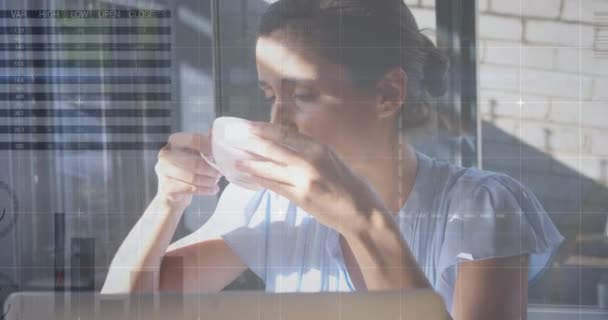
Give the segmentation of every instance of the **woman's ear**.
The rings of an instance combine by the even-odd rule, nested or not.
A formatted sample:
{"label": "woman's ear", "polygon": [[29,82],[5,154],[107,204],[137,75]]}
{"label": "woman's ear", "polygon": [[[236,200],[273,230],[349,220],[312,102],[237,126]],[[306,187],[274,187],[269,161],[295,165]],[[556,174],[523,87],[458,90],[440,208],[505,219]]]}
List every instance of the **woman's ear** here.
{"label": "woman's ear", "polygon": [[378,83],[377,88],[377,113],[379,118],[383,118],[388,117],[396,113],[400,112],[400,109],[407,97],[407,83],[408,79],[406,73],[402,67],[395,67],[390,69]]}

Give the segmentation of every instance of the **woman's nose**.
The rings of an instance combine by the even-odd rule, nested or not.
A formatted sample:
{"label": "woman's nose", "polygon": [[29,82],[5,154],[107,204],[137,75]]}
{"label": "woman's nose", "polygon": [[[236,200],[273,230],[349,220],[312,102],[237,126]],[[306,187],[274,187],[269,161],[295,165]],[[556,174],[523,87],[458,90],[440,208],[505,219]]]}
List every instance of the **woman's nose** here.
{"label": "woman's nose", "polygon": [[271,123],[289,126],[294,126],[295,128],[295,123],[292,110],[293,108],[287,103],[283,101],[278,101],[272,106],[271,117]]}

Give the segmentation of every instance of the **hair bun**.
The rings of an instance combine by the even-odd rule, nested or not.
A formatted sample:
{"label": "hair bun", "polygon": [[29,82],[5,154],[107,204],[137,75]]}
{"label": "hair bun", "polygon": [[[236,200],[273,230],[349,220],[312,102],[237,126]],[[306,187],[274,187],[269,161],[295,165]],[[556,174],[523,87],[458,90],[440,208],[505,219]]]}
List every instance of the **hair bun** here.
{"label": "hair bun", "polygon": [[423,83],[427,92],[433,96],[440,96],[445,93],[447,86],[447,73],[449,66],[449,60],[433,43],[426,35],[420,33],[421,49],[423,53],[424,60],[423,71]]}

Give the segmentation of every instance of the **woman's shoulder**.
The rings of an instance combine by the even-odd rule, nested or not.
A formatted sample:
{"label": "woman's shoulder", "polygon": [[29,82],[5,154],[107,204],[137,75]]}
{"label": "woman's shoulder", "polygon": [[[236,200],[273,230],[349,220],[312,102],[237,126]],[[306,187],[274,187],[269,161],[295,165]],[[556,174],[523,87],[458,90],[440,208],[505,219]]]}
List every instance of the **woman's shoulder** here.
{"label": "woman's shoulder", "polygon": [[[477,260],[531,254],[529,276],[530,280],[536,279],[544,269],[564,238],[558,231],[540,202],[529,188],[513,177],[503,173],[475,168],[467,168],[434,159],[427,158],[433,171],[441,174],[444,183],[443,208],[446,219],[441,225],[441,247],[438,268],[440,273],[464,260]],[[453,276],[450,281],[454,281]]]}
{"label": "woman's shoulder", "polygon": [[470,197],[484,193],[497,196],[511,194],[531,195],[530,190],[519,181],[507,174],[473,167],[465,167],[442,160],[432,158],[423,154],[420,154],[421,161],[431,172],[430,176],[434,179],[433,184],[435,187],[441,189],[443,197],[457,197],[459,198]]}

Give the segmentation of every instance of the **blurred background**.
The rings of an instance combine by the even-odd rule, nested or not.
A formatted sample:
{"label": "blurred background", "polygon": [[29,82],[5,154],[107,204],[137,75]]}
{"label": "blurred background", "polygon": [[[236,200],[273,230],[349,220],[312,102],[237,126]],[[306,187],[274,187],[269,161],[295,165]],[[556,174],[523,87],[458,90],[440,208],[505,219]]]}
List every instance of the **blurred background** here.
{"label": "blurred background", "polygon": [[[170,133],[180,131],[207,132],[214,118],[225,114],[256,120],[268,120],[270,111],[259,91],[254,58],[255,33],[259,16],[272,1],[252,0],[132,0],[92,1],[72,0],[25,1],[5,0],[0,5],[0,254],[0,304],[9,293],[20,290],[99,290],[116,249],[157,191],[153,167],[159,150]],[[508,173],[532,189],[566,239],[550,270],[530,288],[529,302],[540,314],[567,308],[593,313],[608,297],[608,266],[608,0],[406,0],[424,33],[448,54],[452,67],[447,93],[433,103],[437,115],[428,125],[408,131],[420,151],[457,164]],[[174,238],[178,239],[201,226],[212,213],[218,197],[198,197],[188,209]],[[250,272],[246,272],[225,290],[258,290],[265,285]]]}

